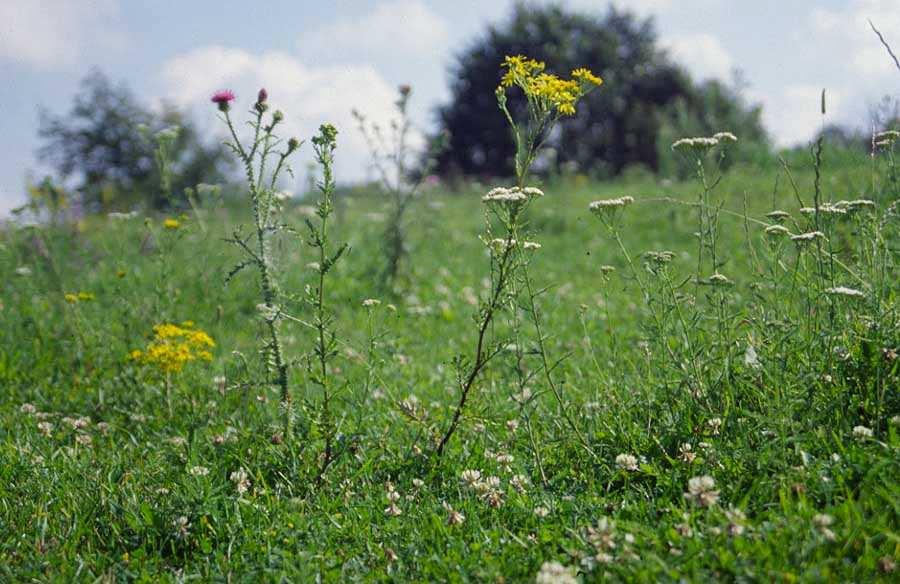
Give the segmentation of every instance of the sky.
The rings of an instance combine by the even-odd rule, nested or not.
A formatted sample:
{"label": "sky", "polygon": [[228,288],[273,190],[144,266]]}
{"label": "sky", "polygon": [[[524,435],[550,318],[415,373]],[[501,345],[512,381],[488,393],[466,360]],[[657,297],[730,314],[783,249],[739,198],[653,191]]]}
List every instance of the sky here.
{"label": "sky", "polygon": [[[25,177],[46,174],[35,156],[40,107],[57,114],[68,111],[81,79],[94,67],[127,84],[149,106],[157,108],[166,101],[190,110],[201,127],[211,132],[221,131],[208,97],[219,88],[232,88],[248,106],[259,87],[266,86],[272,103],[286,112],[286,130],[308,140],[321,122],[330,121],[341,130],[336,171],[343,180],[360,180],[368,174],[366,149],[350,113],[355,107],[374,120],[390,120],[398,84],[414,86],[412,117],[421,130],[433,129],[435,106],[448,100],[449,70],[455,55],[483,35],[488,26],[507,19],[515,0],[269,0],[265,3],[197,0],[0,0],[0,216],[24,200]],[[900,75],[867,24],[870,18],[900,51],[900,0],[612,0],[615,5],[654,19],[662,46],[697,78],[731,80],[740,71],[749,101],[763,105],[763,121],[778,146],[807,142],[823,124],[818,105],[821,89],[828,90],[828,121],[865,127],[868,108],[885,95],[900,96]],[[605,12],[610,0],[564,0],[555,2],[575,11]],[[301,160],[312,156],[307,148]]]}

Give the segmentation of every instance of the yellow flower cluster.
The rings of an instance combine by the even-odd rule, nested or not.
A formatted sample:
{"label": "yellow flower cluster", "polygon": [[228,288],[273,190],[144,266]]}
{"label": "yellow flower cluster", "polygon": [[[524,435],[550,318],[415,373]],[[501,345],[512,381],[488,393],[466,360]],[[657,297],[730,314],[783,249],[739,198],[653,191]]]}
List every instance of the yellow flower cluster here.
{"label": "yellow flower cluster", "polygon": [[204,361],[212,361],[211,348],[215,347],[215,342],[207,333],[194,327],[193,321],[185,321],[179,325],[165,323],[154,326],[154,338],[143,351],[135,350],[129,353],[129,358],[142,363],[152,365],[165,373],[178,373],[190,362],[199,360]]}
{"label": "yellow flower cluster", "polygon": [[181,224],[177,219],[170,218],[166,218],[163,223],[165,229],[170,230],[176,230],[180,228]]}
{"label": "yellow flower cluster", "polygon": [[88,292],[81,291],[76,293],[68,293],[64,295],[65,301],[70,304],[75,304],[79,302],[83,302],[90,301],[95,299],[95,294]]}
{"label": "yellow flower cluster", "polygon": [[579,68],[572,71],[570,80],[562,79],[555,75],[544,72],[546,66],[544,62],[519,55],[515,56],[507,56],[502,66],[506,71],[501,79],[500,91],[515,85],[522,89],[529,101],[545,112],[555,112],[561,115],[574,115],[578,100],[604,81],[586,68]]}

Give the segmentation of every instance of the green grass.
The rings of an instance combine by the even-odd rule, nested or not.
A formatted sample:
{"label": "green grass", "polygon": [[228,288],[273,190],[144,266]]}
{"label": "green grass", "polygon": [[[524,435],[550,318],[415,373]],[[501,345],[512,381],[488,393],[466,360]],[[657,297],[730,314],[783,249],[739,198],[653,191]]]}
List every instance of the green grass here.
{"label": "green grass", "polygon": [[[554,376],[571,417],[588,439],[591,453],[579,443],[543,379],[527,319],[522,328],[524,355],[518,369],[511,350],[497,356],[480,379],[459,430],[441,459],[431,453],[457,402],[452,359],[473,350],[475,297],[489,272],[489,256],[478,235],[484,227],[478,187],[456,194],[430,191],[411,213],[411,258],[395,296],[373,290],[373,272],[380,262],[378,198],[342,199],[333,236],[352,247],[333,275],[330,297],[342,348],[333,368],[340,456],[317,483],[322,440],[312,419],[319,397],[302,360],[315,343],[308,327],[285,323],[286,353],[297,362],[290,381],[301,406],[295,435],[273,444],[281,425],[277,390],[260,382],[258,284],[249,270],[225,286],[222,279],[240,256],[221,240],[247,217],[237,206],[207,210],[202,223],[192,214],[178,231],[165,231],[159,217],[120,220],[95,217],[54,227],[9,227],[0,234],[0,385],[0,579],[20,581],[167,580],[268,581],[519,581],[532,580],[546,561],[577,568],[584,580],[667,581],[867,581],[892,578],[885,569],[900,556],[900,444],[898,379],[898,217],[890,185],[863,165],[827,168],[822,185],[825,200],[871,198],[879,204],[871,218],[840,220],[827,230],[836,265],[821,272],[815,254],[785,243],[781,269],[776,269],[763,230],[773,206],[792,212],[794,234],[809,226],[785,175],[735,168],[720,183],[720,271],[735,283],[727,288],[696,286],[696,183],[658,184],[648,177],[607,185],[557,181],[529,211],[532,238],[543,243],[528,271],[539,287],[549,286],[539,300]],[[159,375],[126,359],[129,351],[145,346],[155,324],[191,319],[218,342],[211,364],[192,364],[174,378],[171,415]],[[314,259],[307,244],[285,234],[275,248],[282,289],[297,296],[317,275],[305,265]],[[620,251],[586,207],[594,198],[635,196],[622,217],[622,238],[648,291],[644,296]],[[501,478],[502,504],[494,508],[460,481],[467,468]],[[720,500],[707,509],[684,497],[690,478],[713,476]],[[647,271],[641,253],[664,250],[675,252],[664,272]],[[794,177],[806,205],[813,204],[813,172],[798,168]],[[846,301],[822,292],[833,284],[863,289],[864,299]],[[370,358],[366,297],[384,302],[373,311],[377,342]],[[513,343],[506,312],[491,333],[498,342]],[[399,493],[400,516],[386,515],[388,480]],[[621,470],[614,460],[621,453],[638,456],[638,471]],[[524,409],[511,398],[521,392],[520,373],[534,397]],[[251,487],[240,495],[230,474],[245,468]],[[90,291],[96,299],[68,305],[64,293]],[[603,517],[614,523],[611,548],[597,528]],[[463,524],[450,525],[444,503],[465,516]],[[284,219],[300,229],[301,209],[289,207]],[[690,443],[697,458],[688,464],[679,454],[682,443]],[[529,478],[521,493],[509,483],[514,474]],[[873,429],[871,439],[853,435],[859,425]],[[90,420],[84,429],[71,428],[79,416]],[[201,477],[188,472],[195,465],[210,470]],[[832,516],[830,526],[814,519],[817,513]],[[53,425],[47,436],[37,426],[42,420]],[[617,268],[605,280],[601,265]],[[224,393],[213,380],[227,377]]]}

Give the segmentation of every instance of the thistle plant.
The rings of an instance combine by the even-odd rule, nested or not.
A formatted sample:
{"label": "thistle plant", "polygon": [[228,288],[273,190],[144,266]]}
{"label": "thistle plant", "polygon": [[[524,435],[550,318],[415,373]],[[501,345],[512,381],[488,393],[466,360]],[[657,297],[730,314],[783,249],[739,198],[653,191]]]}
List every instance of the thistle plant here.
{"label": "thistle plant", "polygon": [[[491,343],[488,334],[498,312],[504,309],[516,310],[516,300],[524,290],[528,309],[536,329],[543,371],[554,394],[560,402],[564,416],[586,448],[588,444],[562,402],[559,388],[552,378],[540,317],[535,301],[538,294],[533,286],[527,270],[530,254],[541,248],[540,243],[524,240],[527,225],[525,215],[532,202],[544,194],[539,188],[527,185],[530,169],[540,149],[550,132],[561,117],[574,114],[576,104],[583,96],[602,83],[600,78],[583,68],[572,71],[572,79],[566,80],[545,72],[546,64],[523,56],[506,57],[502,66],[505,72],[495,93],[498,106],[510,125],[516,149],[514,160],[516,186],[494,188],[484,195],[486,229],[482,237],[490,252],[490,289],[476,316],[476,341],[472,357],[458,357],[455,361],[459,398],[448,427],[437,445],[436,453],[440,456],[459,425],[461,417],[479,376],[487,365],[502,349],[504,343]],[[527,101],[527,121],[517,122],[508,107],[507,93],[513,86],[522,91]]]}
{"label": "thistle plant", "polygon": [[325,443],[323,457],[316,482],[321,480],[327,470],[338,454],[335,450],[336,427],[333,415],[333,405],[336,389],[329,370],[329,364],[338,353],[337,335],[334,326],[334,315],[329,307],[326,288],[327,276],[349,247],[344,243],[333,248],[328,229],[330,216],[335,212],[333,198],[335,187],[333,168],[337,131],[332,124],[322,124],[317,136],[312,139],[316,159],[322,170],[322,178],[317,187],[322,195],[316,206],[317,223],[307,218],[308,244],[317,252],[318,258],[315,267],[317,274],[317,285],[307,287],[305,300],[314,313],[312,324],[315,331],[315,342],[312,356],[307,359],[307,367],[309,378],[313,384],[319,387],[322,395],[320,404],[315,407],[316,414],[314,418]]}
{"label": "thistle plant", "polygon": [[378,272],[379,287],[386,290],[396,281],[405,259],[409,253],[406,220],[407,211],[416,197],[423,182],[433,169],[436,154],[444,147],[443,135],[432,144],[421,168],[413,169],[409,160],[412,154],[409,144],[413,127],[409,114],[409,103],[412,91],[410,85],[401,85],[398,91],[399,95],[395,103],[398,117],[390,122],[390,132],[388,136],[378,123],[369,121],[363,113],[354,109],[352,113],[369,149],[373,167],[377,173],[380,186],[389,197],[390,207],[382,236],[383,263]]}
{"label": "thistle plant", "polygon": [[269,381],[278,387],[285,418],[285,432],[289,435],[292,412],[292,397],[289,384],[289,365],[285,356],[280,330],[282,318],[281,295],[276,279],[277,273],[271,253],[271,240],[279,233],[290,231],[289,227],[278,220],[279,202],[276,189],[278,179],[282,172],[291,172],[286,160],[302,145],[296,138],[290,138],[285,144],[275,131],[285,117],[279,109],[264,121],[268,108],[268,93],[262,88],[250,112],[251,118],[248,123],[253,135],[249,143],[242,143],[230,116],[231,102],[236,98],[231,91],[219,91],[210,100],[217,105],[232,139],[225,143],[240,159],[244,167],[254,223],[252,234],[244,235],[239,228],[229,241],[238,247],[246,257],[227,274],[226,282],[246,267],[255,267],[259,277],[260,302],[258,306],[266,336],[260,349],[268,370]]}

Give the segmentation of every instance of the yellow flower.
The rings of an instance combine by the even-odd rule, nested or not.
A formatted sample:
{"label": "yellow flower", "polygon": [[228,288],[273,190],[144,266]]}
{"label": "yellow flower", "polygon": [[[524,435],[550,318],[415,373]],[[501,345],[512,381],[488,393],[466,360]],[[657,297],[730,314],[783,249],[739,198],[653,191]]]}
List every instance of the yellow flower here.
{"label": "yellow flower", "polygon": [[193,321],[184,321],[181,326],[169,323],[164,323],[153,326],[154,338],[148,345],[145,351],[135,350],[128,353],[131,359],[154,366],[164,373],[178,373],[190,362],[199,360],[206,361],[211,361],[213,356],[209,349],[215,347],[215,342],[206,332],[193,328]]}
{"label": "yellow flower", "polygon": [[551,115],[575,115],[577,101],[594,88],[602,83],[601,79],[585,68],[578,68],[572,71],[572,80],[562,79],[555,75],[544,72],[545,64],[541,62],[520,55],[506,57],[502,66],[506,71],[501,80],[498,92],[505,92],[505,89],[515,85],[521,88],[529,101],[529,108],[536,117],[541,118]]}
{"label": "yellow flower", "polygon": [[602,78],[595,75],[588,69],[583,67],[573,70],[571,73],[572,78],[584,84],[591,84],[599,87],[603,82]]}
{"label": "yellow flower", "polygon": [[68,293],[66,294],[65,294],[64,298],[67,303],[74,304],[78,302],[79,300],[78,295],[73,293]]}
{"label": "yellow flower", "polygon": [[180,228],[181,224],[177,219],[168,218],[163,221],[164,229],[172,230],[176,230]]}
{"label": "yellow flower", "polygon": [[88,292],[80,291],[77,296],[78,296],[78,300],[83,301],[87,301],[94,300],[96,296],[92,293]]}

